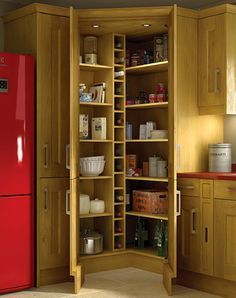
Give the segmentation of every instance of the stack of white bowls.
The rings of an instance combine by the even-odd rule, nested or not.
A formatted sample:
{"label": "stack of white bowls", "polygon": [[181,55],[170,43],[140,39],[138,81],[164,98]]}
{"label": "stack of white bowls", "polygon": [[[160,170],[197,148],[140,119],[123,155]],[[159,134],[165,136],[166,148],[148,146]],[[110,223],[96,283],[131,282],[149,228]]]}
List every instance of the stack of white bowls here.
{"label": "stack of white bowls", "polygon": [[80,158],[80,174],[83,176],[98,176],[103,172],[105,164],[104,156],[94,156],[92,157],[86,157]]}

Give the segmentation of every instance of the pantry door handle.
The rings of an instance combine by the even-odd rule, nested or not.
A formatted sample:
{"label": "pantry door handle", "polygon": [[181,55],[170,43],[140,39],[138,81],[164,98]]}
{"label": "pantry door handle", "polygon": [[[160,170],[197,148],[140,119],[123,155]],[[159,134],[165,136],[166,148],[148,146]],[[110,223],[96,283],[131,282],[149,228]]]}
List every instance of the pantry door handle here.
{"label": "pantry door handle", "polygon": [[47,209],[48,205],[47,207],[48,195],[48,190],[46,187],[44,190],[44,212],[47,212],[48,211],[48,207]]}
{"label": "pantry door handle", "polygon": [[66,169],[70,170],[70,158],[69,160],[70,154],[70,144],[67,144],[66,147]]}
{"label": "pantry door handle", "polygon": [[226,190],[229,192],[236,192],[236,188],[232,188],[230,187]]}
{"label": "pantry door handle", "polygon": [[220,70],[221,69],[217,68],[215,70],[215,93],[220,93]]}
{"label": "pantry door handle", "polygon": [[208,228],[205,228],[205,241],[207,244],[208,240]]}
{"label": "pantry door handle", "polygon": [[191,212],[191,234],[196,234],[196,225],[195,227],[196,223],[196,209],[192,209]]}
{"label": "pantry door handle", "polygon": [[66,215],[70,215],[70,190],[66,190]]}
{"label": "pantry door handle", "polygon": [[43,155],[44,161],[43,162],[44,168],[48,168],[48,144],[44,144],[43,147]]}
{"label": "pantry door handle", "polygon": [[181,214],[181,191],[177,190],[176,192],[177,204],[176,216],[180,216]]}

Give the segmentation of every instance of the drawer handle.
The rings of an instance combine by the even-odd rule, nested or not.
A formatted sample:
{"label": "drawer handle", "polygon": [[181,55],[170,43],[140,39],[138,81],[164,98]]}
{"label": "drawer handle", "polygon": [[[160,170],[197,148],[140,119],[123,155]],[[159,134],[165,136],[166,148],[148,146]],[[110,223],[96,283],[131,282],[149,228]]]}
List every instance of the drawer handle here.
{"label": "drawer handle", "polygon": [[43,161],[44,164],[44,168],[48,168],[48,146],[49,145],[45,144],[43,146],[44,162]]}
{"label": "drawer handle", "polygon": [[208,240],[208,228],[205,228],[205,241],[207,244]]}
{"label": "drawer handle", "polygon": [[183,190],[194,190],[195,188],[195,186],[191,185],[180,185],[177,187]]}
{"label": "drawer handle", "polygon": [[192,209],[191,212],[191,234],[196,234],[196,209]]}
{"label": "drawer handle", "polygon": [[217,68],[215,70],[215,93],[220,93],[220,70],[221,69]]}
{"label": "drawer handle", "polygon": [[176,192],[177,200],[177,207],[176,216],[180,216],[181,214],[181,193],[178,189]]}
{"label": "drawer handle", "polygon": [[66,215],[70,215],[70,190],[66,190]]}
{"label": "drawer handle", "polygon": [[46,187],[44,190],[44,212],[47,212],[48,211],[47,204],[48,194],[48,190]]}
{"label": "drawer handle", "polygon": [[236,188],[232,188],[230,187],[226,190],[229,192],[236,192]]}

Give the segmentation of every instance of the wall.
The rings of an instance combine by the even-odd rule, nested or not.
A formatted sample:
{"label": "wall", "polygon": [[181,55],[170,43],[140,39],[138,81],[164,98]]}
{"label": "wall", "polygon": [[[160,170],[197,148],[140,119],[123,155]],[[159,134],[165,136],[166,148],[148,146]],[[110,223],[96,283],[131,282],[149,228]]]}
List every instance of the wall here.
{"label": "wall", "polygon": [[224,141],[227,143],[232,143],[233,148],[233,152],[232,157],[233,163],[235,163],[236,165],[236,116],[227,116],[225,117],[224,132]]}

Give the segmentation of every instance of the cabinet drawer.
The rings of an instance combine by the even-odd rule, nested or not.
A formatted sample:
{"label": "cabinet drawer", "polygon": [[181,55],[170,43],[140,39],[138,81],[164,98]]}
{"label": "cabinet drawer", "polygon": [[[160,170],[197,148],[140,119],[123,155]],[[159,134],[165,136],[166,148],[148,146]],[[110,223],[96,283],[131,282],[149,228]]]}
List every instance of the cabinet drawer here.
{"label": "cabinet drawer", "polygon": [[181,195],[192,196],[199,196],[200,194],[200,181],[199,179],[185,178],[181,178],[179,179],[178,180],[178,188],[181,192]]}
{"label": "cabinet drawer", "polygon": [[227,199],[229,199],[236,200],[236,181],[224,180],[218,180],[214,181],[214,198]]}

